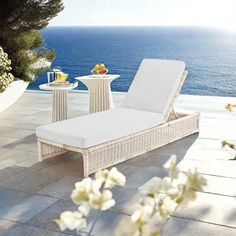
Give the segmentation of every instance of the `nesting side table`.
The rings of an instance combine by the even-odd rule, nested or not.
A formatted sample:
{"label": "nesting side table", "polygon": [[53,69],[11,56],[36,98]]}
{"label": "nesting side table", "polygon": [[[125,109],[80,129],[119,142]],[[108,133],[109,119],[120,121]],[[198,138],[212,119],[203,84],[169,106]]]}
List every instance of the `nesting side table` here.
{"label": "nesting side table", "polygon": [[68,91],[73,89],[77,87],[78,86],[78,82],[65,86],[50,86],[47,84],[43,84],[38,87],[42,90],[45,90],[52,91],[52,122],[55,122],[67,119],[67,99]]}
{"label": "nesting side table", "polygon": [[119,75],[107,75],[103,77],[98,77],[90,75],[86,76],[77,77],[75,78],[85,84],[89,91],[89,112],[92,113],[103,111],[108,109],[113,108],[113,102],[110,85],[112,81],[121,76]]}

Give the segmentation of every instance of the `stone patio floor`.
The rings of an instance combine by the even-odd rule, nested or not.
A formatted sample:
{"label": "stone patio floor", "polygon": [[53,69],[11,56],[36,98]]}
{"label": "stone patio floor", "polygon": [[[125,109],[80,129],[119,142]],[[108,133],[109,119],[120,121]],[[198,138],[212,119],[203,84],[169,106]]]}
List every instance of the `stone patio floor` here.
{"label": "stone patio floor", "polygon": [[[197,200],[186,207],[178,209],[176,213],[162,225],[162,235],[166,236],[179,235],[183,236],[192,235],[232,236],[236,234],[236,161],[229,160],[234,154],[221,149],[221,139],[236,140],[236,113],[227,113],[224,109],[225,102],[236,102],[236,98],[208,97],[181,95],[178,99],[176,107],[177,110],[189,112],[198,111],[202,112],[200,125],[201,127],[199,135],[193,135],[118,165],[118,169],[127,176],[127,183],[125,187],[114,188],[116,206],[103,214],[94,231],[95,236],[114,236],[114,228],[122,217],[126,217],[133,212],[144,190],[145,183],[156,176],[164,177],[166,173],[161,166],[168,159],[170,155],[175,153],[178,157],[179,167],[182,172],[195,167],[207,178],[208,185],[203,192],[199,192]],[[81,161],[75,153],[69,153],[42,163],[38,163],[35,130],[37,126],[51,122],[51,93],[45,93],[28,91],[13,107],[0,114],[0,235],[21,236],[51,236],[76,235],[72,232],[67,231],[62,233],[57,226],[52,223],[53,219],[57,218],[62,211],[76,209],[69,198],[75,182],[81,180]],[[74,92],[69,94],[69,116],[73,117],[88,114],[88,94],[84,92]],[[118,107],[124,97],[124,93],[113,93],[115,103]]]}

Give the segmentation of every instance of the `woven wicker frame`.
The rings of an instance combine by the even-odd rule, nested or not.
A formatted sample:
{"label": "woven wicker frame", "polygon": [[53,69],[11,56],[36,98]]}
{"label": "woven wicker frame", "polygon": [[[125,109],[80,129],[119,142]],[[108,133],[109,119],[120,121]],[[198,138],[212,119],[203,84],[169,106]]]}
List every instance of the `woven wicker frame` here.
{"label": "woven wicker frame", "polygon": [[88,148],[82,149],[61,144],[38,138],[39,160],[42,161],[45,159],[59,155],[67,151],[74,151],[82,154],[83,162],[84,177],[85,177],[99,170],[116,164],[132,158],[139,155],[170,143],[199,131],[199,113],[196,113],[189,115],[181,113],[177,113],[178,118],[176,120],[175,115],[171,115],[168,122],[146,130],[115,140],[111,141]]}

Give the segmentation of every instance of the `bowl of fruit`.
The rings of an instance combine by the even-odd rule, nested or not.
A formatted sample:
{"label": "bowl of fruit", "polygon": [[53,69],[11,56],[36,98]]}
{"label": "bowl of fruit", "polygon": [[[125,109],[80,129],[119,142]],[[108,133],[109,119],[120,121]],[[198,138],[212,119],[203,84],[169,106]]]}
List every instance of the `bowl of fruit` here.
{"label": "bowl of fruit", "polygon": [[108,72],[108,70],[104,64],[96,64],[92,70],[91,71],[92,75],[95,76],[101,77],[105,76]]}

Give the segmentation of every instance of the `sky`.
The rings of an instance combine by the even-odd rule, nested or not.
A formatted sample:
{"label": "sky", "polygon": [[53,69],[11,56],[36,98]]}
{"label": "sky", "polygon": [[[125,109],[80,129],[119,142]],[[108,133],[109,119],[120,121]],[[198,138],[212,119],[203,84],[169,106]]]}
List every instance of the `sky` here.
{"label": "sky", "polygon": [[50,22],[50,26],[147,26],[198,26],[215,27],[231,29],[236,29],[236,0],[63,0],[65,8],[59,15]]}

